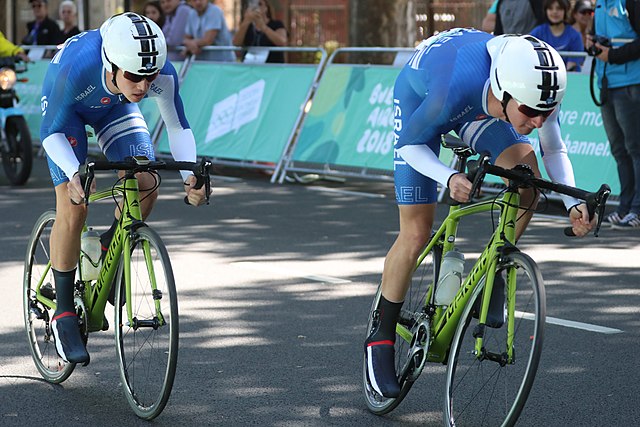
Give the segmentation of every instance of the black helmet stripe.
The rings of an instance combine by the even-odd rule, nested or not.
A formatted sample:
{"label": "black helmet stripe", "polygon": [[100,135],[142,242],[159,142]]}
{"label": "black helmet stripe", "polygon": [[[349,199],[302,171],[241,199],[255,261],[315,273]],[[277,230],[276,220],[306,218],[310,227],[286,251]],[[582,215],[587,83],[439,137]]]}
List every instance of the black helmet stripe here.
{"label": "black helmet stripe", "polygon": [[158,35],[154,34],[149,23],[145,17],[134,13],[127,13],[126,16],[130,18],[136,29],[137,33],[138,34],[133,37],[140,42],[140,49],[138,54],[141,58],[141,66],[137,73],[141,74],[151,74],[157,72],[157,57],[159,54],[156,47],[156,41]]}
{"label": "black helmet stripe", "polygon": [[534,68],[541,71],[542,75],[542,82],[537,87],[540,91],[540,103],[536,106],[544,108],[554,107],[557,103],[557,97],[559,88],[558,77],[559,67],[547,44],[531,36],[523,37],[532,44],[538,58],[539,64]]}

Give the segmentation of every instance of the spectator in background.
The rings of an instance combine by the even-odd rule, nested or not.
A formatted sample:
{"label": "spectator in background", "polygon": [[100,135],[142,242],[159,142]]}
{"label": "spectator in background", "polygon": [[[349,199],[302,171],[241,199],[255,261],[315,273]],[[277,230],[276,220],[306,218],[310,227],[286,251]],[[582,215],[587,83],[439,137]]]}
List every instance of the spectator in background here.
{"label": "spectator in background", "polygon": [[638,46],[640,42],[640,12],[635,1],[615,0],[596,0],[594,20],[595,35],[613,40],[618,39],[632,39],[627,43],[614,42],[612,47],[605,46],[599,42],[594,43],[590,38],[586,41],[588,50],[593,44],[600,51],[596,56],[595,64],[601,96],[601,112],[604,126],[609,142],[612,154],[616,162],[620,185],[620,195],[618,208],[604,219],[615,228],[640,230],[640,65],[640,50]]}
{"label": "spectator in background", "polygon": [[542,0],[498,0],[495,26],[494,31],[494,35],[509,34],[527,34],[535,27],[544,22],[544,14],[542,4]]}
{"label": "spectator in background", "polygon": [[28,34],[22,39],[22,44],[27,45],[56,45],[62,41],[62,34],[57,23],[48,16],[48,9],[47,0],[29,0],[34,16],[34,21],[28,22],[27,25]]}
{"label": "spectator in background", "polygon": [[483,32],[484,31],[489,33],[493,33],[495,28],[496,20],[497,8],[499,0],[494,0],[490,8],[489,8],[485,17],[483,20],[481,28]]}
{"label": "spectator in background", "polygon": [[161,7],[165,15],[165,21],[162,30],[166,40],[168,51],[168,60],[180,60],[182,57],[175,47],[182,46],[188,17],[191,9],[186,3],[180,0],[160,0]]}
{"label": "spectator in background", "polygon": [[[243,12],[242,20],[233,38],[233,44],[237,46],[264,46],[268,47],[283,46],[287,46],[287,31],[282,21],[273,19],[273,13],[271,5],[268,0],[258,0],[257,2],[249,3]],[[267,63],[284,63],[284,52],[270,52],[266,60]]]}
{"label": "spectator in background", "polygon": [[183,43],[186,49],[186,54],[196,54],[198,59],[221,61],[235,61],[235,56],[232,50],[224,51],[203,51],[202,48],[208,46],[232,46],[231,40],[231,36],[226,23],[223,12],[219,7],[211,3],[207,0],[191,0],[193,8],[190,12],[187,22]]}
{"label": "spectator in background", "polygon": [[77,9],[76,4],[70,0],[66,0],[61,2],[59,8],[59,16],[61,21],[63,25],[62,34],[62,41],[64,41],[70,37],[77,35],[81,32],[77,26]]}
{"label": "spectator in background", "polygon": [[577,0],[573,8],[569,22],[582,36],[583,44],[586,45],[586,41],[587,35],[591,29],[593,23],[594,9],[591,0]]}
{"label": "spectator in background", "polygon": [[[565,51],[584,52],[584,46],[580,34],[571,26],[566,23],[568,19],[570,10],[569,0],[545,0],[543,6],[545,13],[547,22],[534,28],[531,32],[532,35],[546,42],[560,52]],[[581,64],[585,61],[582,57],[563,57],[567,71],[580,71]]]}
{"label": "spectator in background", "polygon": [[143,15],[147,17],[153,21],[161,28],[162,28],[166,20],[165,15],[161,7],[160,1],[155,0],[145,2],[143,9]]}

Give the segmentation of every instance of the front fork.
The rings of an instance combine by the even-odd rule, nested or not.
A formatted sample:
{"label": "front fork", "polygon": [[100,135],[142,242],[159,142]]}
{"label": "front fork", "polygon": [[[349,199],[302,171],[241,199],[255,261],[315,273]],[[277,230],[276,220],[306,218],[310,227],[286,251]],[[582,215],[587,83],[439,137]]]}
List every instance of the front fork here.
{"label": "front fork", "polygon": [[142,251],[150,284],[155,307],[155,317],[151,320],[138,319],[133,315],[132,292],[132,281],[136,278],[132,277],[131,261],[132,263],[131,254],[132,242],[137,241],[137,234],[135,230],[137,227],[133,226],[124,242],[123,250],[124,256],[123,275],[125,290],[127,317],[129,325],[135,329],[142,327],[152,327],[156,329],[167,324],[162,313],[161,308],[162,291],[158,289],[152,255],[149,241],[144,239],[137,242],[138,245],[142,245]]}
{"label": "front fork", "polygon": [[[480,359],[488,359],[499,363],[502,365],[514,363],[514,355],[513,344],[515,332],[515,313],[516,269],[507,267],[505,269],[507,272],[505,287],[506,285],[506,306],[507,312],[506,317],[507,321],[505,325],[507,329],[506,334],[506,344],[504,353],[498,354],[488,352],[484,345],[484,333],[487,327],[486,321],[496,273],[499,267],[497,258],[490,265],[487,271],[484,288],[482,292],[482,301],[479,316],[479,323],[475,330],[473,335],[475,339],[475,354]],[[499,269],[504,269],[501,265]]]}

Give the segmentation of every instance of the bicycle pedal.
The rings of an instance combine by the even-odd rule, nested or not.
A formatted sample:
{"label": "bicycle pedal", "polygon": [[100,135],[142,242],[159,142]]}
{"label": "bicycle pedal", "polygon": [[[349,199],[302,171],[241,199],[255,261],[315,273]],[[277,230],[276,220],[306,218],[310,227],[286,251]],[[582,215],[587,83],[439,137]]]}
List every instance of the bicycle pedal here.
{"label": "bicycle pedal", "polygon": [[52,283],[45,283],[45,284],[41,286],[40,291],[42,296],[51,300],[57,299],[56,298],[56,293],[54,287],[50,284]]}
{"label": "bicycle pedal", "polygon": [[32,305],[30,308],[30,311],[36,318],[40,320],[44,320],[45,318],[43,310],[41,309],[36,305]]}

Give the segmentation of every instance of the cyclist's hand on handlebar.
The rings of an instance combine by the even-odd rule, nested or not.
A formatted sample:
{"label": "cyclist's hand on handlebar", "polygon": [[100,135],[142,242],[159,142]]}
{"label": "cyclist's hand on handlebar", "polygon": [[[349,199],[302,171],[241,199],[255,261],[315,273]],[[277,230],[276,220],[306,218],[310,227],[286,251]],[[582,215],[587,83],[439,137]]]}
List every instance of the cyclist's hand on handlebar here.
{"label": "cyclist's hand on handlebar", "polygon": [[[83,204],[84,200],[85,194],[80,176],[77,172],[68,182],[67,187],[68,194],[72,204],[77,205]],[[96,184],[94,179],[91,184],[90,194],[96,192]]]}
{"label": "cyclist's hand on handlebar", "polygon": [[448,186],[450,191],[450,197],[459,202],[465,203],[469,201],[470,197],[470,193],[473,185],[471,181],[470,182],[465,173],[456,173],[449,178]]}
{"label": "cyclist's hand on handlebar", "polygon": [[194,206],[198,206],[202,205],[206,202],[205,191],[205,185],[198,189],[195,189],[194,186],[196,185],[197,179],[194,175],[189,176],[184,184],[184,188],[187,195],[187,199],[188,203]]}
{"label": "cyclist's hand on handlebar", "polygon": [[586,204],[582,203],[581,204],[571,207],[569,211],[569,218],[572,225],[572,229],[575,235],[581,237],[586,235],[595,227],[597,219],[595,215],[593,219],[589,222],[589,215],[588,210]]}

